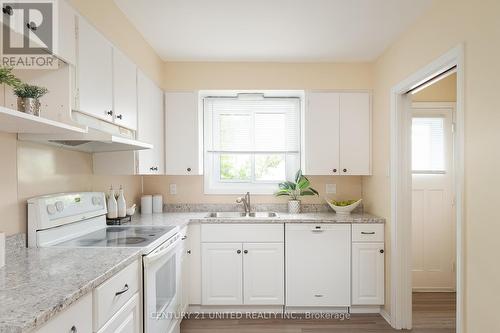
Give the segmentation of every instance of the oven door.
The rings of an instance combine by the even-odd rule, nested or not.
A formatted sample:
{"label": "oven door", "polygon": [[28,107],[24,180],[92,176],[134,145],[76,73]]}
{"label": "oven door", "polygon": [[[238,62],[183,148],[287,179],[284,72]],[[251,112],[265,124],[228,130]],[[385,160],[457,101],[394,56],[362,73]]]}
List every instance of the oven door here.
{"label": "oven door", "polygon": [[170,331],[175,323],[178,315],[176,311],[178,310],[180,299],[179,291],[180,281],[180,240],[178,234],[173,241],[168,241],[149,254],[143,257],[144,271],[144,319],[145,333],[166,333]]}

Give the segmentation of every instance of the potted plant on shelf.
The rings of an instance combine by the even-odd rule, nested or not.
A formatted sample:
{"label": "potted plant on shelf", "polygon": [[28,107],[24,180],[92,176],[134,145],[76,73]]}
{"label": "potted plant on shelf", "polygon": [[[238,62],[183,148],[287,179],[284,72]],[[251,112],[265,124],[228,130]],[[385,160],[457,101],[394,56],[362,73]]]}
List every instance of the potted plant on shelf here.
{"label": "potted plant on shelf", "polygon": [[40,108],[41,104],[39,99],[48,92],[47,88],[22,83],[14,87],[14,94],[18,97],[17,102],[18,106],[18,110],[36,116],[40,116]]}
{"label": "potted plant on shelf", "polygon": [[310,187],[310,183],[308,179],[303,175],[301,169],[296,173],[294,182],[290,181],[286,181],[279,184],[279,190],[274,194],[277,196],[287,196],[291,199],[288,202],[288,209],[289,213],[295,214],[300,213],[301,205],[300,197],[303,196],[319,195],[319,193],[314,189]]}

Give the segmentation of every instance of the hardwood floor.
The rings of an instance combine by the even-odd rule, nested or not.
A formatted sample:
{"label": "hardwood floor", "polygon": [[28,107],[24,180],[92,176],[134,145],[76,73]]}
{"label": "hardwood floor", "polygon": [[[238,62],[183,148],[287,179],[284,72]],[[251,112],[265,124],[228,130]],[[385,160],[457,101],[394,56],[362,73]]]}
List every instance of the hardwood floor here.
{"label": "hardwood floor", "polygon": [[[376,333],[401,332],[391,328],[389,324],[379,315],[354,314],[348,319],[251,319],[187,319],[182,322],[181,333],[330,333],[350,333],[369,332]],[[450,333],[455,332],[455,293],[415,293],[413,297],[413,307],[414,329],[410,332],[421,333]]]}

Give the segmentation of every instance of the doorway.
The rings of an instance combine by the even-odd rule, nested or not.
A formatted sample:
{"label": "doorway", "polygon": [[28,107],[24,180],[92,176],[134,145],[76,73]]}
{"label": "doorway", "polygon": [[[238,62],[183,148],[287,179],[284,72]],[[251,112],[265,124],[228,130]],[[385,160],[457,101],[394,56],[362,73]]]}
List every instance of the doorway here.
{"label": "doorway", "polygon": [[[448,313],[456,309],[456,332],[462,332],[463,282],[462,230],[463,216],[463,150],[464,128],[463,105],[463,47],[460,45],[398,84],[391,91],[391,295],[391,325],[398,330],[416,328],[433,317],[432,306],[428,308],[430,317],[419,318],[426,303],[436,305],[444,299],[453,303],[447,309]],[[456,103],[441,104],[432,102],[413,103],[412,96],[416,91],[427,88],[452,72],[456,72]],[[426,293],[419,293],[414,297],[413,291]],[[412,311],[415,303],[415,313]]]}

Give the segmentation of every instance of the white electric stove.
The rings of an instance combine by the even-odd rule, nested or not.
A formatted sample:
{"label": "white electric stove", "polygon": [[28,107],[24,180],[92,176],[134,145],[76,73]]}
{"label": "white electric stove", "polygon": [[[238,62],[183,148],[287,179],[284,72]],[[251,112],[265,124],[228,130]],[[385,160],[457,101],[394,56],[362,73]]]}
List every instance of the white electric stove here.
{"label": "white electric stove", "polygon": [[180,299],[178,290],[180,283],[180,244],[181,240],[176,226],[158,226],[128,225],[106,226],[106,202],[104,193],[98,192],[79,192],[48,195],[34,198],[28,200],[28,247],[56,247],[79,248],[88,247],[111,248],[124,247],[141,248],[143,253],[144,313],[144,333],[160,333],[170,332],[176,328],[174,315],[180,308]]}

